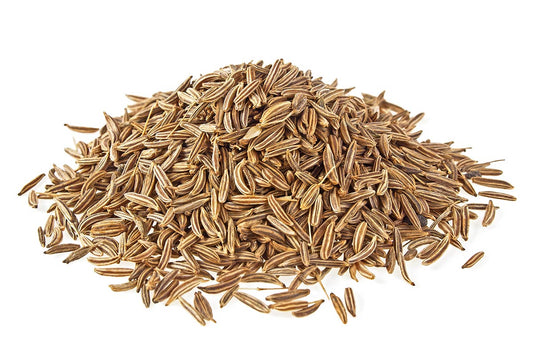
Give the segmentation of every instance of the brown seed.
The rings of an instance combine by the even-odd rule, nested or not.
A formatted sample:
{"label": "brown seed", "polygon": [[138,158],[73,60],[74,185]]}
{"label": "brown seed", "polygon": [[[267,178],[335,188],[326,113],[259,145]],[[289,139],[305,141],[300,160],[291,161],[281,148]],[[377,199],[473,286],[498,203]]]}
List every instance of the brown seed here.
{"label": "brown seed", "polygon": [[495,208],[492,200],[489,200],[489,202],[485,211],[484,218],[483,216],[482,226],[486,227],[492,223],[495,217]]}
{"label": "brown seed", "polygon": [[476,253],[472,256],[465,262],[461,268],[463,269],[468,268],[470,268],[476,264],[479,260],[481,260],[484,255],[484,252],[482,251]]}
{"label": "brown seed", "polygon": [[134,289],[136,285],[136,281],[129,281],[129,282],[118,284],[110,284],[109,286],[112,291],[116,292],[120,292],[129,290]]}
{"label": "brown seed", "polygon": [[36,192],[33,190],[31,190],[28,196],[28,202],[29,206],[33,208],[37,208],[38,206],[38,200]]}
{"label": "brown seed", "polygon": [[237,277],[232,279],[215,284],[207,286],[203,286],[199,287],[200,290],[206,293],[211,294],[217,294],[225,291],[231,288],[239,283],[241,278],[238,275]]}
{"label": "brown seed", "polygon": [[395,228],[393,233],[394,243],[395,257],[401,272],[402,276],[406,282],[414,286],[414,282],[412,282],[407,273],[405,265],[405,262],[402,250],[402,238],[400,230],[397,228]]}
{"label": "brown seed", "polygon": [[270,274],[262,273],[254,273],[252,274],[246,275],[242,277],[241,282],[244,283],[256,282],[273,284],[283,287],[281,288],[285,288],[285,284],[279,280],[276,276]]}
{"label": "brown seed", "polygon": [[482,191],[478,193],[481,196],[493,199],[507,200],[510,201],[516,201],[516,197],[513,196],[505,193],[496,192],[488,191]]}
{"label": "brown seed", "polygon": [[98,131],[100,129],[96,128],[88,127],[69,125],[70,124],[65,124],[63,125],[73,131],[80,133],[93,133]]}
{"label": "brown seed", "polygon": [[143,285],[141,288],[141,295],[143,303],[147,309],[150,305],[150,292],[146,285]]}
{"label": "brown seed", "polygon": [[236,285],[225,292],[221,298],[219,302],[220,308],[223,308],[232,298],[239,287],[238,283],[237,285]]}
{"label": "brown seed", "polygon": [[[478,162],[466,156],[466,149],[453,147],[452,142],[440,143],[420,138],[416,126],[424,114],[414,115],[385,99],[384,93],[357,97],[331,83],[278,58],[271,66],[260,61],[227,66],[196,78],[188,77],[172,91],[157,92],[151,96],[127,96],[132,102],[120,117],[104,114],[102,129],[65,125],[73,131],[96,134],[89,142],[80,141],[65,151],[76,160],[76,166],[53,165],[47,173],[47,183],[39,193],[33,189],[46,175],[42,174],[24,186],[19,194],[28,193],[28,205],[36,208],[41,199],[52,200],[45,225],[38,230],[39,241],[48,254],[68,252],[65,263],[86,257],[100,275],[128,277],[127,282],[110,287],[117,291],[136,289],[145,305],[166,301],[166,305],[195,292],[194,304],[180,303],[202,323],[213,318],[204,293],[220,293],[221,308],[235,296],[258,311],[291,310],[296,317],[312,314],[322,303],[299,300],[313,288],[326,289],[327,273],[375,279],[374,268],[383,266],[391,274],[397,264],[404,279],[411,284],[405,262],[417,257],[429,265],[444,255],[449,245],[465,250],[458,238],[468,239],[470,223],[478,217],[473,210],[485,210],[482,226],[492,223],[497,208],[492,201],[487,204],[469,202],[461,192],[476,196],[475,184],[497,189],[512,189],[510,182],[492,178],[503,172],[489,167],[493,162]],[[238,290],[240,283],[269,283],[271,307]],[[516,200],[506,193],[483,191],[478,194],[493,199]],[[352,291],[344,291],[347,311],[355,314]],[[292,278],[286,289],[281,276]],[[70,237],[80,244],[63,241]]]}
{"label": "brown seed", "polygon": [[305,296],[309,295],[310,291],[309,289],[295,289],[286,292],[282,292],[273,294],[270,295],[265,298],[267,301],[276,302],[274,303],[281,302],[285,302],[301,298]]}
{"label": "brown seed", "polygon": [[428,265],[434,262],[441,257],[445,250],[446,250],[450,243],[451,236],[452,235],[448,234],[438,243],[437,243],[434,249],[431,253],[422,263],[424,265]]}
{"label": "brown seed", "polygon": [[331,254],[335,238],[335,231],[334,233],[335,221],[333,220],[332,219],[326,228],[323,239],[322,244],[320,251],[320,258],[324,260],[327,260]]}
{"label": "brown seed", "polygon": [[189,312],[194,318],[197,322],[204,326],[206,325],[205,321],[202,316],[200,312],[184,299],[180,297],[179,301],[183,308]]}
{"label": "brown seed", "polygon": [[114,267],[110,268],[95,268],[94,271],[98,274],[103,276],[118,277],[122,277],[129,276],[133,271],[133,269],[129,268],[121,268]]}
{"label": "brown seed", "polygon": [[270,305],[269,308],[272,309],[280,311],[289,311],[302,310],[300,309],[305,308],[309,305],[307,301],[299,300],[292,300],[294,301],[290,301],[278,302]]}
{"label": "brown seed", "polygon": [[290,226],[294,224],[293,223],[291,219],[276,199],[272,194],[267,195],[267,200],[268,204],[274,213],[275,216],[282,222]]}
{"label": "brown seed", "polygon": [[336,312],[343,323],[344,324],[348,323],[347,322],[347,313],[343,303],[341,299],[333,293],[330,293],[330,298]]}
{"label": "brown seed", "polygon": [[38,237],[41,247],[45,247],[46,245],[45,235],[43,230],[41,226],[39,226],[38,229]]}
{"label": "brown seed", "polygon": [[513,189],[514,187],[509,183],[505,181],[501,180],[488,178],[480,177],[473,177],[471,182],[481,185],[492,188],[501,189]]}
{"label": "brown seed", "polygon": [[155,210],[159,210],[159,207],[156,201],[152,198],[145,195],[140,194],[131,192],[123,194],[125,195],[123,196],[130,201],[139,205],[147,207]]}
{"label": "brown seed", "polygon": [[48,250],[44,251],[45,254],[53,254],[69,252],[75,251],[79,249],[81,245],[77,244],[69,243],[64,243],[66,244],[61,244],[50,247]]}
{"label": "brown seed", "polygon": [[211,307],[208,301],[205,297],[201,292],[195,292],[194,299],[194,308],[199,312],[203,319],[211,321],[216,322],[213,318],[212,308]]}
{"label": "brown seed", "polygon": [[42,179],[45,175],[46,174],[42,173],[23,186],[19,193],[18,194],[19,197],[37,185]]}
{"label": "brown seed", "polygon": [[349,288],[345,288],[344,299],[347,311],[354,317],[356,316],[356,309],[355,300],[352,288],[348,287]]}
{"label": "brown seed", "polygon": [[365,259],[371,255],[376,250],[377,246],[377,236],[375,236],[366,246],[353,256],[348,259],[349,264],[350,263],[354,263]]}
{"label": "brown seed", "polygon": [[320,306],[324,301],[325,300],[319,300],[317,301],[312,303],[308,306],[298,310],[292,312],[292,315],[296,317],[305,317],[310,315],[314,313]]}
{"label": "brown seed", "polygon": [[234,292],[233,295],[236,298],[244,304],[248,306],[253,309],[262,313],[268,313],[270,312],[270,308],[264,303],[258,299],[257,298],[245,293],[239,292]]}

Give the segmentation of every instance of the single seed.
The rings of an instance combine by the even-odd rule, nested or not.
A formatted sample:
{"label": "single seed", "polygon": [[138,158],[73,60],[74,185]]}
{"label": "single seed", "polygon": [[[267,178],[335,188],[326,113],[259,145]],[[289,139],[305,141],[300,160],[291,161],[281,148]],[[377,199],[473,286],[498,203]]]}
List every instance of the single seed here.
{"label": "single seed", "polygon": [[330,298],[336,312],[343,323],[344,324],[348,323],[347,322],[347,315],[346,308],[345,308],[341,299],[333,293],[330,293]]}
{"label": "single seed", "polygon": [[352,288],[348,287],[349,288],[345,288],[345,290],[344,299],[347,311],[354,317],[356,316],[356,309],[355,300]]}
{"label": "single seed", "polygon": [[469,268],[470,268],[475,265],[478,261],[482,259],[484,255],[484,252],[482,251],[476,253],[472,256],[463,264],[462,269]]}

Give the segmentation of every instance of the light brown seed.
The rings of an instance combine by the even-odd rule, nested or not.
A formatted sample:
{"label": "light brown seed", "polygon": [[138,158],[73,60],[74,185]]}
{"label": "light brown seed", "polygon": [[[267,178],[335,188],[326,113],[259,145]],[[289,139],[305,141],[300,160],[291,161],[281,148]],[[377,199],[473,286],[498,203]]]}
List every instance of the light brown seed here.
{"label": "light brown seed", "polygon": [[320,251],[320,258],[324,260],[328,259],[330,256],[332,252],[333,246],[335,239],[335,231],[334,233],[335,221],[331,220],[327,226],[324,235],[321,248]]}
{"label": "light brown seed", "polygon": [[407,273],[405,265],[405,262],[402,250],[402,239],[400,230],[398,228],[394,228],[393,236],[394,240],[394,243],[395,257],[401,272],[402,276],[406,282],[414,286],[414,282],[412,282]]}
{"label": "light brown seed", "polygon": [[129,276],[133,271],[133,269],[129,268],[110,267],[112,268],[95,268],[94,271],[98,274],[103,276],[118,277],[122,277]]}
{"label": "light brown seed", "polygon": [[244,304],[257,311],[263,313],[269,313],[270,309],[267,305],[257,298],[248,294],[241,292],[234,292],[233,295],[236,298]]}
{"label": "light brown seed", "polygon": [[492,223],[495,217],[495,210],[494,205],[492,200],[489,200],[489,202],[485,211],[484,218],[483,216],[482,226],[486,227]]}
{"label": "light brown seed", "polygon": [[516,201],[516,197],[513,196],[509,194],[497,192],[489,191],[480,191],[478,194],[481,196],[493,199],[507,200],[510,201]]}
{"label": "light brown seed", "polygon": [[70,124],[64,124],[64,126],[75,132],[82,133],[94,133],[98,131],[100,129],[96,128],[88,127],[69,125]]}
{"label": "light brown seed", "polygon": [[253,282],[266,283],[273,284],[283,287],[281,288],[285,288],[285,284],[279,280],[276,276],[270,274],[264,273],[252,273],[254,274],[249,274],[242,277],[241,280],[242,283],[249,283]]}
{"label": "light brown seed", "polygon": [[109,286],[112,291],[116,292],[120,292],[129,290],[134,289],[136,285],[136,281],[129,281],[124,283],[118,284],[110,284]]}
{"label": "light brown seed", "polygon": [[33,190],[31,190],[28,196],[28,202],[29,206],[33,208],[37,208],[38,206],[38,200],[36,192]]}
{"label": "light brown seed", "polygon": [[343,303],[341,299],[333,293],[330,293],[330,298],[335,310],[343,324],[347,324],[347,313]]}
{"label": "light brown seed", "polygon": [[435,247],[435,248],[432,252],[422,263],[424,265],[428,265],[434,262],[442,256],[444,252],[450,244],[451,234],[447,234]]}
{"label": "light brown seed", "polygon": [[150,197],[145,195],[132,192],[124,193],[124,197],[130,201],[136,204],[150,208],[155,210],[159,210],[159,207],[157,203],[154,199]]}
{"label": "light brown seed", "polygon": [[300,310],[309,306],[309,304],[307,301],[299,300],[291,300],[293,301],[289,301],[279,302],[269,305],[269,308],[272,309],[280,311],[291,311]]}
{"label": "light brown seed", "polygon": [[377,234],[366,246],[353,256],[348,259],[349,264],[350,263],[354,263],[365,259],[371,255],[376,250],[377,244]]}
{"label": "light brown seed", "polygon": [[210,285],[206,286],[202,286],[198,288],[205,293],[212,294],[217,294],[225,291],[231,288],[236,285],[240,283],[240,278],[238,275],[237,277],[229,280]]}
{"label": "light brown seed", "polygon": [[310,291],[309,289],[295,289],[286,292],[282,292],[273,294],[270,295],[265,298],[267,301],[276,302],[274,303],[281,302],[285,302],[304,297],[308,295],[309,295]]}
{"label": "light brown seed", "polygon": [[184,299],[180,297],[179,301],[183,308],[192,315],[197,322],[204,326],[206,325],[205,321],[202,316],[200,312]]}
{"label": "light brown seed", "polygon": [[44,231],[41,226],[39,226],[37,232],[38,232],[38,236],[39,242],[42,248],[46,246],[46,243]]}
{"label": "light brown seed", "polygon": [[501,180],[488,178],[480,177],[473,177],[471,182],[491,188],[502,189],[513,189],[514,187],[509,183],[505,181]]}
{"label": "light brown seed", "polygon": [[480,251],[471,256],[462,266],[461,268],[463,269],[472,267],[483,258],[484,254],[484,252],[482,251]]}
{"label": "light brown seed", "polygon": [[18,194],[18,196],[21,196],[22,195],[37,185],[42,179],[45,175],[46,174],[42,173],[24,185]]}
{"label": "light brown seed", "polygon": [[275,216],[282,222],[287,225],[292,226],[293,224],[292,220],[272,194],[267,195],[267,201],[269,206],[274,213]]}
{"label": "light brown seed", "polygon": [[310,315],[314,313],[320,306],[324,301],[325,300],[319,300],[314,302],[310,305],[306,307],[292,312],[292,315],[296,317],[305,317]]}

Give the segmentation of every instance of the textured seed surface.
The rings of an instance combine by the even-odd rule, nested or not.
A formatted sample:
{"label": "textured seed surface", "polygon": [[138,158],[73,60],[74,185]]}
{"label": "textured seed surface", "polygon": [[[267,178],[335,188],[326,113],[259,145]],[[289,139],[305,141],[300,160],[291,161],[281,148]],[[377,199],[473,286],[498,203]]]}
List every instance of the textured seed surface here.
{"label": "textured seed surface", "polygon": [[[443,261],[449,247],[467,249],[471,223],[483,214],[480,225],[490,226],[500,208],[494,205],[493,199],[513,201],[516,197],[499,191],[513,189],[500,170],[467,157],[466,149],[419,138],[418,122],[424,118],[386,100],[384,94],[351,96],[350,89],[337,88],[337,80],[330,84],[279,58],[272,64],[253,62],[226,66],[209,74],[187,78],[175,88],[147,97],[128,95],[132,103],[118,116],[103,115],[101,128],[65,124],[74,133],[93,133],[91,142],[78,141],[65,150],[75,161],[75,166],[55,165],[22,186],[19,195],[28,193],[27,202],[33,208],[46,206],[48,216],[36,233],[45,254],[61,254],[65,263],[86,259],[98,275],[122,279],[109,286],[114,291],[135,290],[146,307],[159,303],[181,305],[202,325],[215,319],[208,298],[216,298],[221,308],[231,303],[242,303],[262,313],[288,312],[299,318],[316,312],[324,300],[307,302],[308,295],[328,290],[328,278],[344,274],[353,279],[375,279],[375,270],[381,267],[393,275],[396,265],[406,283],[414,285],[408,273],[408,264],[420,259],[424,266]],[[353,290],[346,288],[343,300],[330,293],[332,304],[343,323],[356,314]],[[484,255],[480,251],[462,266],[469,269]]]}

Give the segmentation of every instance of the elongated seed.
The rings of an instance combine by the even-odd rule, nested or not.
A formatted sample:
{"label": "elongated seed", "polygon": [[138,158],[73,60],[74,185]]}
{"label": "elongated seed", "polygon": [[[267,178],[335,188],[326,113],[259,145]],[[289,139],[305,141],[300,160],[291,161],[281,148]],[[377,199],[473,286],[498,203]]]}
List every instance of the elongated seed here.
{"label": "elongated seed", "polygon": [[46,174],[42,173],[24,185],[18,194],[18,196],[21,196],[22,195],[37,185],[45,176],[45,175]]}
{"label": "elongated seed", "polygon": [[264,303],[258,299],[257,298],[245,293],[241,292],[234,292],[233,295],[236,298],[244,304],[248,306],[253,309],[262,313],[268,313],[270,312],[270,308]]}
{"label": "elongated seed", "polygon": [[349,288],[345,288],[344,299],[347,311],[354,317],[356,316],[356,309],[355,300],[352,288],[348,287]]}
{"label": "elongated seed", "polygon": [[343,324],[347,324],[347,315],[346,310],[341,299],[333,293],[330,293],[330,298],[335,310]]}
{"label": "elongated seed", "polygon": [[469,268],[470,268],[475,265],[478,261],[482,259],[484,255],[484,253],[485,252],[481,251],[479,252],[478,252],[473,255],[463,264],[462,269]]}

